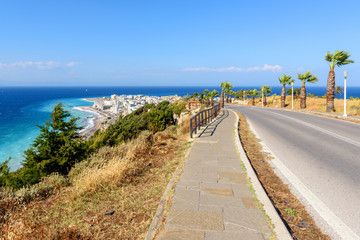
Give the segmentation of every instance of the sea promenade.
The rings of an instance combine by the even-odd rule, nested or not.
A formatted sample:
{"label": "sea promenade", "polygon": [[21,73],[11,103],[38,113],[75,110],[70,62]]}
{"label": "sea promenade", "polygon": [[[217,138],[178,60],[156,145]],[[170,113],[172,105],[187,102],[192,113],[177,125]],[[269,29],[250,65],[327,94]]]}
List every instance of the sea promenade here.
{"label": "sea promenade", "polygon": [[259,208],[249,188],[247,175],[243,167],[235,144],[234,133],[234,125],[236,121],[236,116],[232,111],[223,110],[221,117],[210,124],[199,134],[192,146],[189,156],[179,180],[176,185],[171,207],[166,219],[166,223],[157,238],[162,240],[177,239],[270,239],[272,233],[263,213]]}

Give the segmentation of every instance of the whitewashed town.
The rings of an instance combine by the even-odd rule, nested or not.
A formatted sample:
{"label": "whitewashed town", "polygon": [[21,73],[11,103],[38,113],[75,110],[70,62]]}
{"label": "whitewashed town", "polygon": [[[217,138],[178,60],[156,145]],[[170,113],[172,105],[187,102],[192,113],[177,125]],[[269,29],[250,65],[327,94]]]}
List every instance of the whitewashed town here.
{"label": "whitewashed town", "polygon": [[152,103],[157,104],[162,101],[167,101],[171,102],[178,99],[182,98],[176,95],[172,96],[161,96],[163,97],[156,96],[134,95],[119,95],[113,94],[110,98],[106,97],[94,99],[90,100],[94,102],[93,108],[99,111],[107,113],[112,115],[115,114],[126,115],[134,111],[147,104],[151,104]]}

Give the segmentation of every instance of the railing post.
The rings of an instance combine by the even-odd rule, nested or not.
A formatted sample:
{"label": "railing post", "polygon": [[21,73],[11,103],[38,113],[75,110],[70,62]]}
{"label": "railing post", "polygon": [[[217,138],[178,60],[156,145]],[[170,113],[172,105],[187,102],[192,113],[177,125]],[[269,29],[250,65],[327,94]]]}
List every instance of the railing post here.
{"label": "railing post", "polygon": [[198,130],[200,130],[200,113],[198,116]]}
{"label": "railing post", "polygon": [[203,124],[204,118],[203,114],[204,112],[202,110],[201,115],[201,126],[205,125]]}
{"label": "railing post", "polygon": [[193,133],[192,135],[193,131],[192,124],[192,119],[190,119],[190,137],[191,139],[193,137]]}
{"label": "railing post", "polygon": [[[193,133],[194,131],[196,135],[197,134],[197,130],[200,130],[201,126],[202,126],[209,123],[215,119],[218,115],[220,111],[220,104],[217,104],[215,105],[209,109],[204,110],[198,113],[190,119],[190,137],[193,138]],[[189,106],[190,108],[190,103]]]}

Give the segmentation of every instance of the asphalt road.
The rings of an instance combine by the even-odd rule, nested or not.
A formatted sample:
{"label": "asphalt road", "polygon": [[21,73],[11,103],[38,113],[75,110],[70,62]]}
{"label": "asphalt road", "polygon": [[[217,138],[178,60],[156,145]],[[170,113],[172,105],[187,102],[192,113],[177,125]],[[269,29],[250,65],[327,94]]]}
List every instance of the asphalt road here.
{"label": "asphalt road", "polygon": [[228,106],[226,107],[239,112],[245,116],[257,135],[276,157],[273,161],[273,165],[283,178],[289,182],[293,192],[303,201],[319,225],[334,239],[360,239],[360,125],[340,120],[305,114],[296,112],[240,106]]}

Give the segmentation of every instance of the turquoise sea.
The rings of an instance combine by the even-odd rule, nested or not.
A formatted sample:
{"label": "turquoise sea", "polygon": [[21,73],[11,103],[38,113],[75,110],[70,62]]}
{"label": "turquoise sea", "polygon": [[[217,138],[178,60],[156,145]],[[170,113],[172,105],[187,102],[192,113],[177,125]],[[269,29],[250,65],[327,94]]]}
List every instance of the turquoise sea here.
{"label": "turquoise sea", "polygon": [[[70,111],[73,116],[80,117],[78,124],[86,128],[91,124],[91,118],[97,116],[92,113],[80,111],[74,108],[80,106],[91,106],[92,102],[85,101],[84,98],[109,96],[112,94],[141,94],[153,96],[177,95],[181,96],[197,92],[201,92],[205,89],[213,90],[214,88],[220,91],[219,87],[205,87],[201,86],[197,87],[0,87],[0,163],[11,157],[10,165],[13,170],[21,166],[21,163],[24,157],[24,151],[30,147],[32,143],[39,133],[39,129],[36,125],[43,125],[49,118],[54,106],[60,102],[64,104],[66,109]],[[314,93],[319,96],[324,95],[326,91],[325,87],[307,87],[307,93]],[[360,97],[360,87],[350,87],[347,92],[348,96]],[[272,88],[273,93],[281,94],[281,87],[277,86]],[[234,90],[243,89],[253,89],[259,87],[235,87]]]}

